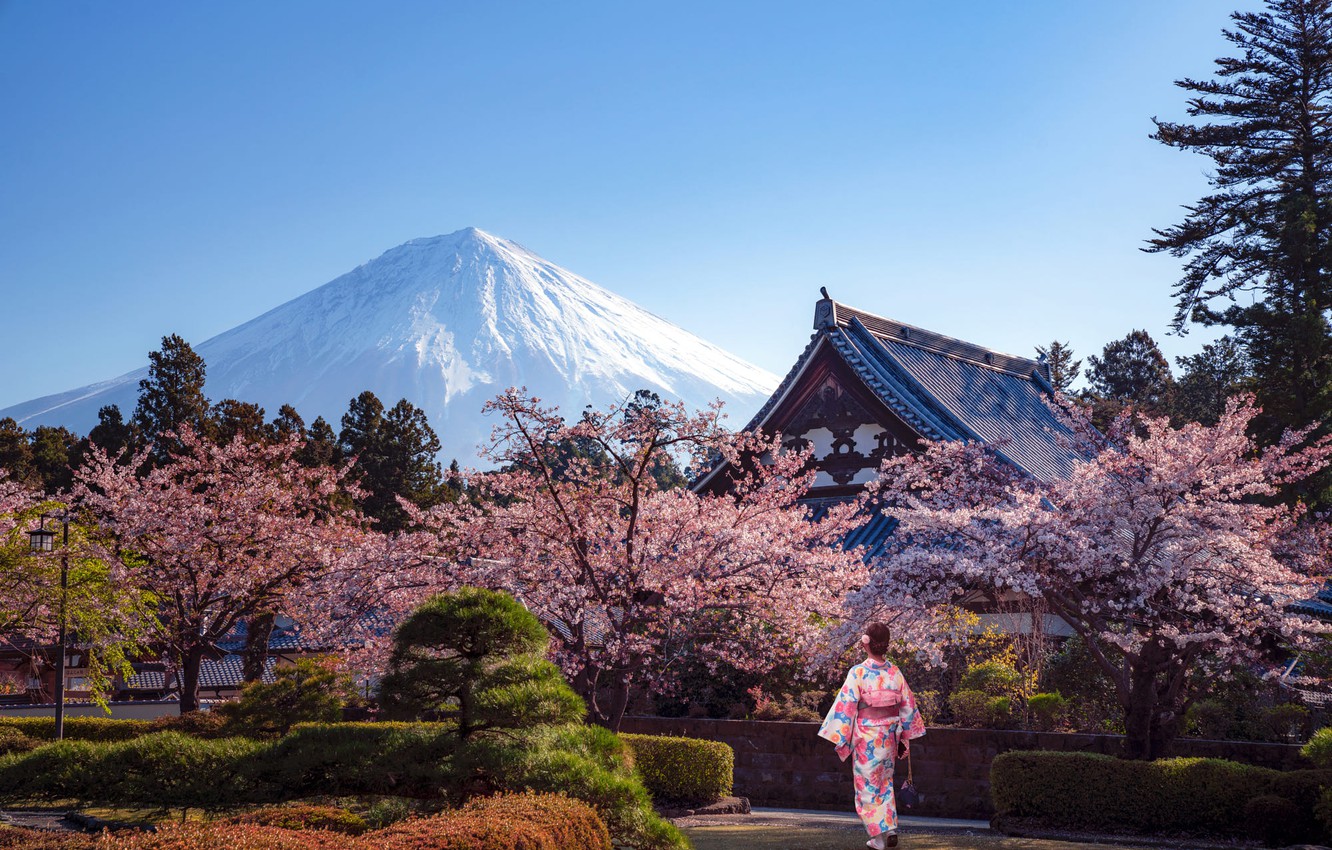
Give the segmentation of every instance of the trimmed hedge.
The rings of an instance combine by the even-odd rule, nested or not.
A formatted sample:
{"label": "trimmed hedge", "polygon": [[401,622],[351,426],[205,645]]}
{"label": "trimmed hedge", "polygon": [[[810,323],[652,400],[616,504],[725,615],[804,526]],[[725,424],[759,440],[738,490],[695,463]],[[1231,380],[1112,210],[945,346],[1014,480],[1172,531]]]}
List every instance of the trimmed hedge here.
{"label": "trimmed hedge", "polygon": [[26,752],[38,746],[38,742],[27,736],[17,729],[10,727],[0,726],[0,756],[18,752]]}
{"label": "trimmed hedge", "polygon": [[168,806],[218,808],[263,799],[264,792],[255,781],[252,767],[264,746],[245,739],[202,740],[177,733],[157,733],[125,741],[101,743],[77,740],[56,741],[28,752],[0,758],[0,799],[72,799],[94,802],[151,802]]}
{"label": "trimmed hedge", "polygon": [[1031,819],[1049,827],[1092,830],[1232,836],[1244,835],[1271,840],[1322,842],[1326,834],[1313,815],[1323,788],[1332,787],[1332,770],[1279,771],[1216,759],[1180,758],[1148,762],[1123,760],[1099,754],[1032,751],[1018,751],[998,755],[991,765],[991,790],[998,820],[1012,818]]}
{"label": "trimmed hedge", "polygon": [[0,757],[0,802],[36,799],[69,799],[117,804],[140,802],[208,809],[270,803],[318,795],[390,795],[440,799],[453,803],[498,792],[560,792],[593,806],[620,845],[638,850],[682,850],[689,845],[680,832],[653,812],[648,792],[633,771],[623,741],[602,727],[576,725],[542,728],[512,735],[475,737],[461,748],[449,724],[409,723],[302,724],[276,743],[236,738],[205,740],[166,731],[112,744],[73,740],[48,744],[32,751]]}
{"label": "trimmed hedge", "polygon": [[622,734],[621,738],[632,752],[634,766],[648,792],[655,800],[674,803],[709,803],[731,794],[733,784],[734,750],[726,743],[683,737]]}
{"label": "trimmed hedge", "polygon": [[[153,732],[153,722],[140,720],[93,717],[66,717],[64,721],[64,740],[98,741],[103,742],[128,740]],[[7,727],[16,729],[28,737],[40,741],[51,741],[55,739],[55,717],[10,717],[0,719],[0,728]]]}

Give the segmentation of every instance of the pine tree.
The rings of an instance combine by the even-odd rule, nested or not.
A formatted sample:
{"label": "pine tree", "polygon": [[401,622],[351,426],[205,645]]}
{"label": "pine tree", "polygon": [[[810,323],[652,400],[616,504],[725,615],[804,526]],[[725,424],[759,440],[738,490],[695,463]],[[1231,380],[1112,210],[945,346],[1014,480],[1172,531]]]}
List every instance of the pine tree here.
{"label": "pine tree", "polygon": [[276,440],[284,440],[294,437],[303,439],[306,435],[305,424],[303,419],[293,406],[289,404],[283,404],[280,408],[278,414],[268,426],[270,437]]}
{"label": "pine tree", "polygon": [[238,401],[234,399],[225,399],[213,407],[211,412],[212,426],[211,436],[219,443],[230,442],[238,436],[248,442],[258,442],[266,440],[270,432],[264,420],[265,410],[254,403]]}
{"label": "pine tree", "polygon": [[100,447],[109,455],[115,456],[127,449],[132,449],[138,441],[138,434],[131,424],[124,422],[122,413],[116,404],[101,407],[98,412],[98,424],[91,429],[87,436],[87,442]]}
{"label": "pine tree", "polygon": [[1076,381],[1080,374],[1082,361],[1073,359],[1074,352],[1068,344],[1055,340],[1047,347],[1038,345],[1035,349],[1039,357],[1043,358],[1049,367],[1051,384],[1057,392],[1068,393],[1072,384]]}
{"label": "pine tree", "polygon": [[11,417],[0,418],[0,470],[7,474],[10,480],[26,483],[31,483],[34,472],[30,434]]}
{"label": "pine tree", "polygon": [[1120,405],[1131,404],[1150,412],[1162,411],[1168,406],[1173,388],[1173,379],[1168,362],[1151,336],[1144,330],[1133,330],[1125,338],[1107,343],[1100,357],[1093,355],[1088,358],[1087,376],[1092,394],[1100,399]]}
{"label": "pine tree", "polygon": [[64,427],[39,426],[33,431],[31,439],[33,472],[43,490],[50,495],[67,492],[73,483],[72,465],[78,458],[79,438]]}
{"label": "pine tree", "polygon": [[1226,336],[1212,344],[1206,345],[1199,354],[1179,357],[1176,361],[1181,371],[1181,377],[1177,383],[1171,421],[1178,426],[1188,422],[1200,422],[1209,426],[1217,424],[1229,398],[1243,392],[1252,392],[1251,366],[1243,348],[1231,337]]}
{"label": "pine tree", "polygon": [[1184,331],[1190,322],[1233,327],[1253,366],[1255,391],[1265,415],[1254,423],[1260,437],[1271,443],[1286,427],[1301,427],[1332,418],[1332,345],[1326,314],[1332,306],[1332,0],[1267,0],[1265,11],[1231,15],[1235,29],[1222,31],[1238,55],[1216,59],[1216,79],[1176,81],[1189,95],[1187,124],[1157,120],[1154,138],[1166,145],[1210,157],[1216,167],[1209,179],[1214,191],[1195,203],[1182,223],[1157,231],[1146,250],[1186,258],[1183,276],[1176,286],[1175,330]]}
{"label": "pine tree", "polygon": [[352,475],[366,494],[360,505],[364,513],[375,520],[379,529],[388,532],[400,530],[406,525],[407,516],[396,499],[401,496],[421,507],[430,507],[445,498],[442,472],[435,456],[441,444],[422,411],[403,398],[388,412],[373,392],[365,391],[351,402],[348,413],[343,416],[339,444],[346,456],[357,458]]}
{"label": "pine tree", "polygon": [[154,447],[152,460],[158,464],[165,463],[179,446],[179,441],[164,435],[176,432],[183,426],[188,426],[200,434],[209,434],[211,405],[204,393],[206,367],[204,361],[182,337],[173,334],[162,338],[161,351],[149,353],[149,375],[139,382],[139,397],[132,421]]}
{"label": "pine tree", "polygon": [[321,415],[309,427],[304,444],[295,457],[306,468],[325,467],[335,467],[342,463],[344,458],[337,434]]}

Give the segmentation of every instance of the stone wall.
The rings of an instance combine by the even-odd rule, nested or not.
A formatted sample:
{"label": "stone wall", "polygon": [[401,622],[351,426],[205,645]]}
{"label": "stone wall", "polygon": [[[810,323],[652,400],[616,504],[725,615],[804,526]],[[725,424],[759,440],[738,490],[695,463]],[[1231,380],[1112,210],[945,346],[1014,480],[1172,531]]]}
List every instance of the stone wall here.
{"label": "stone wall", "polygon": [[[748,797],[754,805],[818,809],[850,809],[852,798],[851,769],[838,759],[831,745],[816,736],[818,723],[743,721],[687,718],[626,717],[622,732],[682,736],[727,742],[735,751],[735,794]],[[931,728],[926,735],[912,743],[913,772],[918,789],[925,795],[924,802],[908,813],[928,816],[988,819],[992,812],[989,790],[989,765],[997,754],[1012,750],[1046,750],[1117,754],[1122,740],[1119,736],[941,728]],[[1308,767],[1294,745],[1180,739],[1175,745],[1175,755],[1224,758],[1277,769]],[[905,764],[898,764],[899,781],[905,774]]]}

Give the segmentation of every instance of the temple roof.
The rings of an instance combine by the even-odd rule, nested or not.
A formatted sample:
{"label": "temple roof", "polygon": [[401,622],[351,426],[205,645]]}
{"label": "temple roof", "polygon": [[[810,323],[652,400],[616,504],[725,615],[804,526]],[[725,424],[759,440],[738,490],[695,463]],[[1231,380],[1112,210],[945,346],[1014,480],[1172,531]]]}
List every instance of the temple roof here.
{"label": "temple roof", "polygon": [[874,315],[824,298],[816,307],[815,335],[780,386],[745,429],[761,428],[795,387],[809,362],[826,347],[835,352],[883,404],[926,440],[973,440],[987,445],[1027,474],[1045,481],[1070,475],[1077,454],[1059,438],[1068,430],[1045,402],[1052,393],[1047,364],[997,351]]}

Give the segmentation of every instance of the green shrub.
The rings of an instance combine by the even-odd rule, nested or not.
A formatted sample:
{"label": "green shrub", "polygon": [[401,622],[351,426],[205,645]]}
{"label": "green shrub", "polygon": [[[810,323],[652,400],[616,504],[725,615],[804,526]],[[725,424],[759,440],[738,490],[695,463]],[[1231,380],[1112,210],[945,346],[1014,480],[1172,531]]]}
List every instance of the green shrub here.
{"label": "green shrub", "polygon": [[1244,814],[1249,834],[1271,847],[1285,846],[1294,843],[1300,836],[1298,825],[1301,813],[1293,801],[1274,795],[1266,794],[1252,798],[1245,804]]}
{"label": "green shrub", "polygon": [[457,736],[463,739],[492,730],[525,729],[540,724],[555,725],[583,720],[587,707],[543,654],[551,638],[534,615],[507,593],[465,587],[457,592],[432,596],[396,628],[389,670],[380,683],[380,701],[387,717],[406,720],[433,717],[453,721]]}
{"label": "green shrub", "polygon": [[1027,707],[1036,728],[1042,731],[1051,731],[1057,728],[1063,720],[1068,707],[1068,701],[1058,692],[1051,693],[1038,693],[1031,696],[1027,702]]}
{"label": "green shrub", "polygon": [[998,818],[1030,818],[1054,828],[1093,830],[1237,836],[1249,831],[1244,807],[1255,797],[1272,795],[1290,802],[1299,815],[1287,819],[1293,833],[1303,840],[1316,841],[1321,833],[1312,815],[1319,788],[1332,784],[1332,771],[1278,771],[1215,759],[1170,759],[1153,762],[1128,761],[1089,753],[1009,752],[996,757],[991,768],[991,791]]}
{"label": "green shrub", "polygon": [[989,697],[983,692],[978,690],[957,690],[950,695],[948,701],[955,725],[966,728],[983,728],[987,726]]}
{"label": "green shrub", "polygon": [[1308,758],[1317,766],[1323,768],[1332,768],[1332,727],[1325,727],[1315,732],[1301,750],[1301,754]]}
{"label": "green shrub", "polygon": [[17,729],[12,727],[0,726],[0,755],[26,752],[36,747],[38,743]]}
{"label": "green shrub", "polygon": [[1230,737],[1235,724],[1234,710],[1228,703],[1216,700],[1206,700],[1195,703],[1186,713],[1185,722],[1186,731],[1191,735],[1207,739],[1221,740]]}
{"label": "green shrub", "polygon": [[175,733],[159,733],[121,742],[103,743],[72,740],[53,743],[24,754],[0,758],[0,800],[47,799],[73,799],[92,802],[149,802],[163,805],[211,808],[232,805],[253,799],[256,789],[247,772],[260,745],[240,739],[206,741]]}
{"label": "green shrub", "polygon": [[593,806],[609,829],[616,846],[644,850],[688,850],[689,843],[677,829],[654,812],[648,792],[633,771],[624,742],[603,727],[572,725],[534,730],[523,739],[485,738],[472,741],[459,753],[455,768],[459,776],[485,775],[503,791],[527,790],[564,794]]}
{"label": "green shrub", "polygon": [[1314,809],[1314,816],[1323,830],[1325,842],[1332,834],[1332,787],[1321,793]]}
{"label": "green shrub", "polygon": [[[941,707],[939,691],[933,690],[923,690],[914,693],[918,712],[928,725],[939,721]],[[816,717],[820,721],[823,717]]]}
{"label": "green shrub", "polygon": [[734,751],[726,743],[679,737],[621,734],[621,738],[630,749],[636,769],[650,795],[659,802],[696,803],[709,803],[731,794],[733,781]]}
{"label": "green shrub", "polygon": [[259,785],[279,788],[288,798],[321,794],[337,795],[356,794],[394,795],[425,798],[445,796],[455,783],[452,759],[458,745],[456,733],[450,724],[402,723],[375,723],[300,724],[272,746],[265,758],[254,765],[254,779]]}
{"label": "green shrub", "polygon": [[1012,712],[1011,698],[1004,696],[992,696],[978,689],[963,689],[954,692],[949,698],[949,705],[956,724],[968,728],[1005,728],[1010,725]]}
{"label": "green shrub", "polygon": [[1262,716],[1262,724],[1265,728],[1265,739],[1280,742],[1295,742],[1305,740],[1309,733],[1311,720],[1310,713],[1306,707],[1295,703],[1283,703],[1266,709]]}
{"label": "green shrub", "polygon": [[1024,676],[1012,666],[1001,661],[991,660],[969,667],[960,678],[957,691],[980,691],[991,697],[1001,697],[1020,698],[1023,692]]}
{"label": "green shrub", "polygon": [[402,797],[385,797],[377,800],[369,806],[363,817],[364,821],[372,828],[379,829],[404,820],[412,815],[412,809]]}
{"label": "green shrub", "polygon": [[350,835],[360,835],[370,828],[366,820],[347,810],[331,806],[298,804],[262,808],[231,817],[228,822],[240,824],[251,824],[297,830],[323,830]]}
{"label": "green shrub", "polygon": [[194,711],[179,715],[165,715],[151,721],[150,732],[177,732],[200,738],[213,739],[231,736],[237,734],[228,728],[226,715],[217,711]]}
{"label": "green shrub", "polygon": [[[152,731],[150,721],[93,717],[66,717],[64,723],[64,739],[69,740],[96,741],[125,741]],[[15,728],[28,737],[40,741],[50,741],[55,739],[55,722],[53,717],[16,717],[0,719],[0,727]]]}
{"label": "green shrub", "polygon": [[276,669],[273,682],[251,682],[244,687],[238,700],[221,705],[217,711],[227,727],[237,733],[264,738],[275,738],[284,735],[297,723],[314,722],[330,723],[341,719],[342,710],[356,690],[350,676],[336,671],[320,660],[302,658],[293,666]]}

